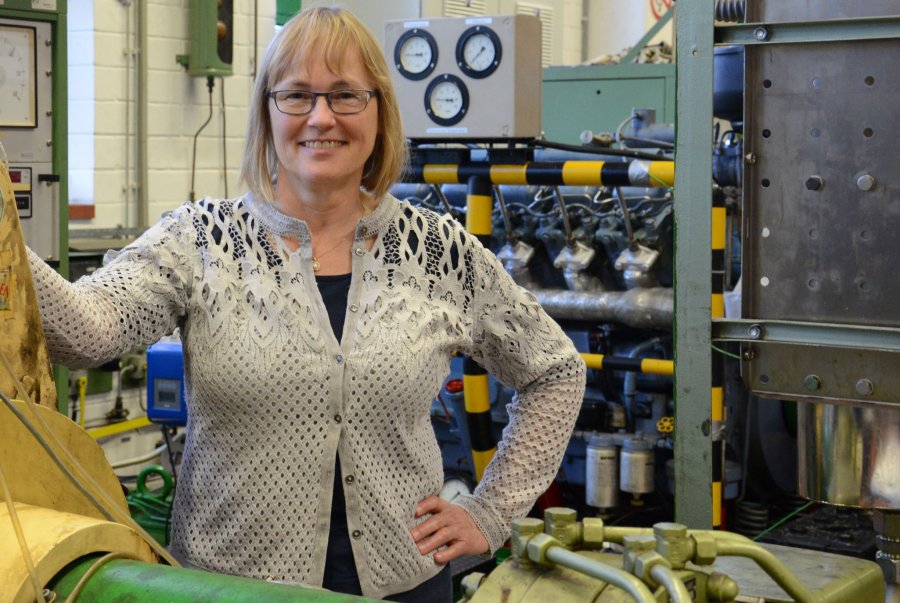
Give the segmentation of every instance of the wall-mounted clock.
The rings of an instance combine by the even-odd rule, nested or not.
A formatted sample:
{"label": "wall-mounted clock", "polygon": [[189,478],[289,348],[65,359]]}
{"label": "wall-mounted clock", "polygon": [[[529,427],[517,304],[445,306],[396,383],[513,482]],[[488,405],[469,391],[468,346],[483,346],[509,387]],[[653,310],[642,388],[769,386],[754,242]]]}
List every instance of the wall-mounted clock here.
{"label": "wall-mounted clock", "polygon": [[33,127],[37,126],[36,93],[36,60],[35,29],[32,27],[0,24],[0,127]]}
{"label": "wall-mounted clock", "polygon": [[456,51],[456,59],[458,67],[467,75],[474,78],[484,78],[492,74],[499,66],[502,56],[502,45],[500,39],[492,29],[482,25],[477,25],[464,31],[457,42]]}
{"label": "wall-mounted clock", "polygon": [[442,74],[431,81],[426,89],[424,99],[426,112],[432,121],[443,126],[450,126],[460,122],[466,115],[469,105],[469,95],[465,83],[459,78],[450,74]]}
{"label": "wall-mounted clock", "polygon": [[433,72],[438,59],[438,48],[434,37],[428,32],[422,29],[415,28],[406,31],[397,41],[394,48],[394,62],[400,74],[411,80],[420,80],[425,78]]}

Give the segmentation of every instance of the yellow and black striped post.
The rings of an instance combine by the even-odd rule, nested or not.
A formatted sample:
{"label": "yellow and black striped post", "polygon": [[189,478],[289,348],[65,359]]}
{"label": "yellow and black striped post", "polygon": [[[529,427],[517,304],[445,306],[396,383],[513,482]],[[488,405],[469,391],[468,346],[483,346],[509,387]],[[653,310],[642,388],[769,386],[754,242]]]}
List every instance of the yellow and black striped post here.
{"label": "yellow and black striped post", "polygon": [[[711,414],[712,436],[712,509],[713,529],[722,528],[723,489],[725,466],[724,430],[725,422],[724,393],[723,395],[724,365],[721,354],[713,353],[711,357]],[[711,306],[711,315],[712,319],[724,317],[725,244],[726,234],[726,211],[724,199],[721,195],[713,195],[711,246],[712,259],[711,288],[712,293]]]}
{"label": "yellow and black striped post", "polygon": [[470,182],[473,177],[494,185],[636,186],[657,187],[674,185],[674,161],[652,161],[635,159],[629,162],[585,161],[547,162],[528,162],[521,164],[490,164],[486,162],[479,162],[456,164],[413,164],[405,178],[408,182],[421,182],[429,184],[456,184]]}
{"label": "yellow and black striped post", "polygon": [[598,370],[614,370],[671,376],[674,375],[674,361],[654,358],[643,358],[619,357],[597,354],[581,353],[582,357],[585,361],[587,368]]}
{"label": "yellow and black striped post", "polygon": [[[496,445],[493,438],[490,408],[490,396],[487,371],[467,356],[464,360],[464,397],[476,479],[480,481],[486,468],[496,451]],[[492,231],[492,212],[493,204],[491,182],[483,177],[473,176],[468,179],[466,223],[467,232],[478,238],[487,248]]]}

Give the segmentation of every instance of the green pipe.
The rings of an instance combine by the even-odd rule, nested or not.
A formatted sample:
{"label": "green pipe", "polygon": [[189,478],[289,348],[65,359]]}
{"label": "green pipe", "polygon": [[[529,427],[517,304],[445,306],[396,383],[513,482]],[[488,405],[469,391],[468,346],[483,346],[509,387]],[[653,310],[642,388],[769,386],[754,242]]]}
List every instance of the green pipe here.
{"label": "green pipe", "polygon": [[[375,600],[350,595],[202,571],[121,559],[110,559],[91,575],[72,603],[94,601],[100,602],[125,601],[132,603],[194,603],[198,601],[232,603],[272,603],[291,602],[328,603],[357,603]],[[100,556],[87,556],[73,562],[58,573],[48,587],[57,594],[59,600],[66,600],[79,581],[97,561]]]}
{"label": "green pipe", "polygon": [[656,599],[645,584],[638,578],[625,571],[580,555],[561,546],[550,546],[546,552],[546,558],[553,563],[601,580],[628,592],[634,600],[640,603],[656,603]]}

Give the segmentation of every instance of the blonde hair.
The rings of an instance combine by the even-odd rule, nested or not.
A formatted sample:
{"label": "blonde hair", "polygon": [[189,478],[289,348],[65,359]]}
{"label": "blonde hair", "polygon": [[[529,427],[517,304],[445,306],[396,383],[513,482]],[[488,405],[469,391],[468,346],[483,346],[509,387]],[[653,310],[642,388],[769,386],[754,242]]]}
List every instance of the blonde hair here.
{"label": "blonde hair", "polygon": [[273,84],[279,81],[292,69],[318,55],[322,56],[328,69],[340,75],[347,53],[357,51],[377,93],[378,133],[373,151],[365,165],[362,187],[379,200],[400,177],[407,161],[407,150],[396,96],[379,43],[368,28],[349,11],[335,7],[314,7],[301,11],[286,23],[271,42],[264,56],[258,72],[250,105],[246,140],[240,178],[258,198],[272,203],[275,197],[273,182],[277,172],[277,160],[271,128],[267,94]]}

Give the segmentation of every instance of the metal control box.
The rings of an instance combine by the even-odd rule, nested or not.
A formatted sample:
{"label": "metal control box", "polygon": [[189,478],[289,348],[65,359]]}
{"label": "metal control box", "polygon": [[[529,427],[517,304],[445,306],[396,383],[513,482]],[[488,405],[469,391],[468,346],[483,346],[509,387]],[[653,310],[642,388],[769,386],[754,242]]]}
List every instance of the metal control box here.
{"label": "metal control box", "polygon": [[538,17],[530,15],[505,15],[464,18],[445,18],[410,21],[388,21],[385,25],[385,54],[395,87],[407,137],[416,140],[491,140],[532,139],[541,133],[541,23]]}
{"label": "metal control box", "polygon": [[146,354],[147,360],[147,417],[151,422],[173,426],[186,426],[188,413],[185,397],[183,348],[181,342],[161,341],[149,347]]}

